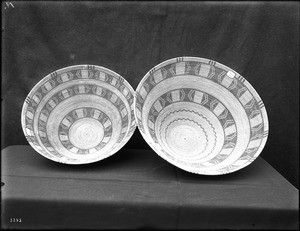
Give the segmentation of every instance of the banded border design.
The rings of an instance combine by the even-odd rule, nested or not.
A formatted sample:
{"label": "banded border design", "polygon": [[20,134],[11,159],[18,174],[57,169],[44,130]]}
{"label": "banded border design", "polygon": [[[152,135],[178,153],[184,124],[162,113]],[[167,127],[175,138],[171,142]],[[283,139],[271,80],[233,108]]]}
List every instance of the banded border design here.
{"label": "banded border design", "polygon": [[[124,137],[128,136],[127,141],[132,135],[136,127],[134,112],[134,91],[128,82],[118,74],[106,68],[93,65],[77,65],[64,68],[51,73],[45,77],[34,86],[26,98],[23,105],[21,116],[21,121],[24,134],[29,143],[37,152],[50,159],[63,163],[67,163],[66,159],[62,155],[52,148],[47,137],[39,142],[35,134],[37,132],[42,134],[46,132],[46,126],[47,120],[54,108],[63,101],[75,95],[88,94],[98,95],[100,97],[106,96],[118,109],[122,119],[122,132],[120,135],[118,142],[122,142]],[[114,93],[104,87],[92,84],[91,80],[96,80],[101,86],[101,82],[109,85],[120,92],[126,99],[129,105],[130,111],[127,110],[122,100]],[[46,100],[47,101],[42,109],[39,113],[38,126],[36,131],[34,127],[34,119],[37,115],[37,109],[42,102]],[[65,83],[73,82],[77,81],[78,84],[71,87],[63,87]],[[51,91],[57,91],[58,88],[60,90],[49,99],[46,98]],[[127,120],[130,113],[131,121]],[[127,133],[124,129],[129,126]],[[69,158],[70,161],[76,161],[75,159]],[[119,145],[115,144],[114,148]]]}
{"label": "banded border design", "polygon": [[[153,147],[157,141],[150,128],[146,127],[142,124],[143,117],[142,113],[145,101],[146,101],[149,94],[157,85],[161,84],[164,80],[178,76],[185,76],[188,82],[189,75],[207,79],[219,85],[234,96],[240,103],[243,107],[247,115],[249,121],[251,132],[250,139],[247,148],[240,158],[228,167],[220,169],[219,173],[223,174],[235,171],[241,168],[241,166],[245,166],[252,162],[261,152],[267,140],[269,130],[268,119],[265,107],[259,95],[247,80],[233,70],[224,65],[209,59],[194,57],[178,57],[162,62],[150,70],[143,78],[136,90],[135,99],[135,115],[138,126],[145,139],[147,140],[146,130],[148,129],[154,142],[150,142],[149,145]],[[214,159],[215,163],[219,163],[225,158],[219,155],[218,159]],[[167,156],[169,156],[165,151],[158,148],[154,148],[155,151],[159,150]],[[163,103],[168,103],[168,102],[163,95]],[[179,91],[179,95],[181,95],[183,91]],[[151,108],[151,114],[154,110]]]}
{"label": "banded border design", "polygon": [[[227,158],[231,153],[236,145],[237,137],[237,132],[236,125],[234,119],[229,111],[221,102],[211,95],[207,93],[202,92],[198,90],[189,88],[184,88],[180,89],[175,89],[164,94],[159,97],[152,106],[150,110],[151,116],[148,116],[148,129],[152,138],[155,143],[159,143],[155,133],[154,129],[157,117],[160,111],[161,111],[168,106],[174,103],[187,102],[200,105],[208,109],[217,117],[225,132],[224,142],[222,150],[218,155],[208,162],[216,164],[221,162]],[[180,109],[182,110],[171,111],[166,117],[173,113],[180,111],[189,111],[198,114],[194,111],[191,111],[191,109]],[[204,115],[196,115],[202,117]],[[202,164],[199,165],[202,166]]]}
{"label": "banded border design", "polygon": [[64,117],[59,126],[58,135],[61,142],[65,148],[72,152],[76,154],[88,154],[90,150],[88,149],[81,149],[75,146],[70,142],[69,135],[69,130],[73,123],[80,119],[85,118],[91,118],[96,120],[100,122],[104,128],[105,133],[103,138],[101,142],[95,147],[93,148],[98,151],[106,145],[109,141],[111,137],[112,133],[112,123],[110,119],[104,112],[94,108],[86,107],[82,107],[84,108],[78,108],[70,112]]}
{"label": "banded border design", "polygon": [[[47,121],[53,109],[60,103],[66,99],[75,95],[86,94],[91,94],[96,95],[100,97],[106,97],[118,110],[122,119],[121,121],[122,131],[118,142],[121,142],[126,133],[126,129],[128,125],[128,113],[124,104],[122,100],[115,94],[109,90],[103,87],[85,84],[80,85],[74,85],[76,86],[66,88],[52,96],[50,100],[45,105],[42,109],[42,111],[40,114],[38,122],[38,132],[40,135],[42,143],[47,150],[54,155],[57,155],[57,152],[52,147],[47,135],[46,131],[46,127]],[[87,153],[86,151],[82,153]]]}

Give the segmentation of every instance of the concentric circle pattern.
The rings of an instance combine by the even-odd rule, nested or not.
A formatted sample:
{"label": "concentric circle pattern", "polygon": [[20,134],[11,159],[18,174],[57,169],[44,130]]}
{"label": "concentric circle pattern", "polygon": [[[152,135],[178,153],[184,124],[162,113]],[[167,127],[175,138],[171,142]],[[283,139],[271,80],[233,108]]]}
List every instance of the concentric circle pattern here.
{"label": "concentric circle pattern", "polygon": [[157,154],[179,168],[194,173],[208,175],[219,175],[236,171],[252,163],[261,152],[266,142],[268,134],[268,120],[266,110],[263,103],[255,89],[241,76],[230,68],[211,60],[193,57],[181,57],[168,60],[158,65],[149,71],[142,80],[137,88],[134,103],[135,116],[140,132],[144,138]]}
{"label": "concentric circle pattern", "polygon": [[24,103],[22,111],[21,120],[24,133],[30,145],[40,154],[54,161],[69,164],[85,164],[95,162],[103,159],[115,153],[126,144],[132,135],[136,127],[133,107],[134,95],[134,91],[127,81],[115,72],[100,66],[84,65],[78,65],[61,69],[48,75],[39,82],[31,91],[28,95]]}

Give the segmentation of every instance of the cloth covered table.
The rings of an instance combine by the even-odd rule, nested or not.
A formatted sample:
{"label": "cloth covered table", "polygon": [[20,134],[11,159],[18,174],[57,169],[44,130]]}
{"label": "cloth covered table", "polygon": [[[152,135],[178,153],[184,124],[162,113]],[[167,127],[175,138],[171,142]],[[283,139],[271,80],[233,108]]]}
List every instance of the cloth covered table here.
{"label": "cloth covered table", "polygon": [[2,198],[2,228],[27,229],[220,229],[298,229],[298,190],[294,187],[266,162],[260,157],[244,169],[227,175],[217,176],[205,176],[188,173],[173,166],[158,156],[152,150],[143,150],[123,149],[114,155],[104,160],[86,165],[65,165],[54,162],[39,155],[29,146],[10,146],[2,150],[2,184],[1,188]]}

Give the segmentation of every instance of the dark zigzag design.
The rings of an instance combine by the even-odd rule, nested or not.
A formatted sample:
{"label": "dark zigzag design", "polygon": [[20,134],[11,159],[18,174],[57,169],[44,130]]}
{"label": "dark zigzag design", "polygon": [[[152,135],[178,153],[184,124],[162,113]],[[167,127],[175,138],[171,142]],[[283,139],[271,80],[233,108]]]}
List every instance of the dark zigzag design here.
{"label": "dark zigzag design", "polygon": [[165,132],[165,136],[166,138],[166,133],[169,127],[170,125],[171,127],[171,124],[181,120],[187,120],[195,123],[202,128],[203,132],[205,133],[206,143],[204,150],[205,150],[208,144],[207,145],[208,141],[207,134],[201,125],[197,122],[193,120],[184,118],[179,118],[175,120],[174,120],[168,124],[168,126],[166,128]]}
{"label": "dark zigzag design", "polygon": [[[182,112],[182,111],[186,112],[190,112],[198,115],[207,121],[213,129],[214,135],[216,138],[216,133],[214,128],[210,121],[207,118],[200,114],[194,111],[186,109],[181,109],[179,110],[173,111],[167,114],[164,118],[161,123],[163,123],[167,117],[168,117],[172,114],[176,113],[177,112]],[[216,145],[216,140],[215,138],[214,146],[212,150],[214,150],[214,149]],[[159,132],[160,134],[161,132],[161,126]]]}

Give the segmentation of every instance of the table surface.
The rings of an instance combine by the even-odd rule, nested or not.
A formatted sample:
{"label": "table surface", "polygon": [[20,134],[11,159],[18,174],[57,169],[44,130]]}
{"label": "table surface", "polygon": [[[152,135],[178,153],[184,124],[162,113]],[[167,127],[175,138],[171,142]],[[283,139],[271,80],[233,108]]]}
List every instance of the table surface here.
{"label": "table surface", "polygon": [[2,198],[2,228],[29,229],[154,229],[299,229],[298,208],[299,199],[298,190],[265,161],[260,156],[250,165],[236,172],[219,176],[206,176],[189,173],[175,167],[164,160],[151,150],[143,150],[123,149],[109,158],[87,165],[66,165],[54,162],[41,156],[29,146],[10,146],[2,150],[1,158],[2,184],[1,188]]}

